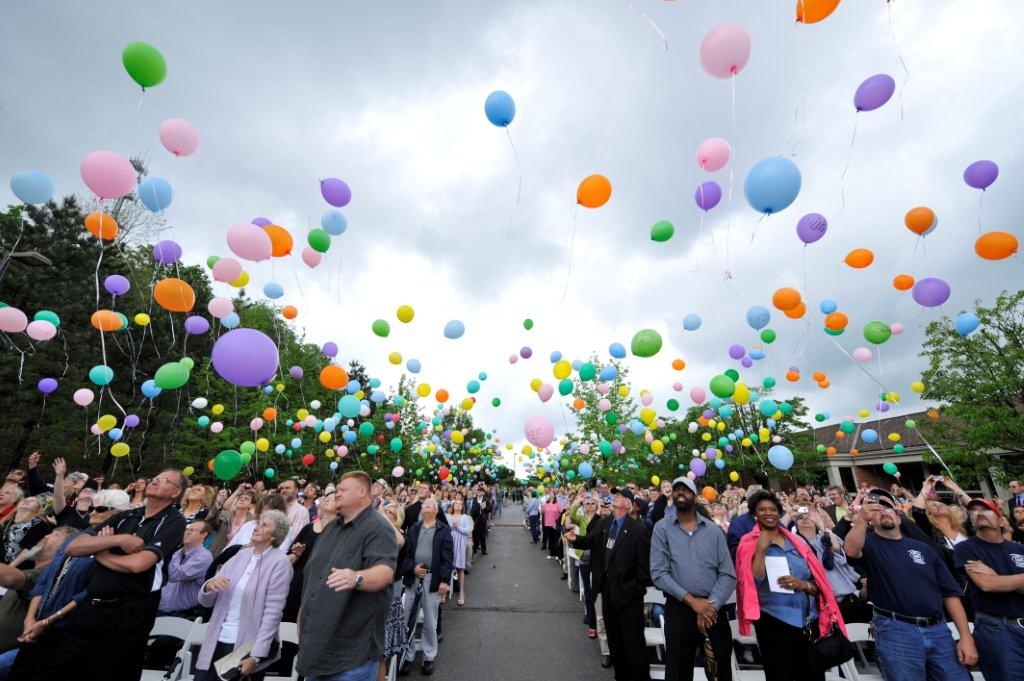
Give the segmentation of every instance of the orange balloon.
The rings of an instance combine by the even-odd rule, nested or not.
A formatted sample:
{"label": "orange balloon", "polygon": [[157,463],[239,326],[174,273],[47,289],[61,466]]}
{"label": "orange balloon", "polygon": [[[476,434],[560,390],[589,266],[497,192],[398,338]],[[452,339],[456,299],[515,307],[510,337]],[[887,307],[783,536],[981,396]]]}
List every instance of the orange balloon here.
{"label": "orange balloon", "polygon": [[991,231],[980,236],[975,242],[975,251],[979,257],[989,260],[1001,260],[1017,253],[1019,245],[1017,237],[1012,233],[1001,231]]}
{"label": "orange balloon", "polygon": [[927,409],[926,415],[929,419],[938,420],[940,416],[938,411],[933,408]]}
{"label": "orange balloon", "polygon": [[268,407],[263,410],[262,415],[265,421],[271,421],[276,420],[277,416],[277,410],[272,407]]}
{"label": "orange balloon", "polygon": [[905,214],[905,225],[911,231],[920,236],[925,236],[931,232],[937,224],[937,217],[933,210],[927,207],[915,207]]}
{"label": "orange balloon", "polygon": [[840,0],[797,0],[796,5],[796,21],[807,24],[811,24],[819,22],[823,20],[833,13],[840,3]]}
{"label": "orange balloon", "polygon": [[792,382],[796,382],[800,380],[800,375],[798,371],[793,370],[789,370],[786,374],[787,381]]}
{"label": "orange balloon", "polygon": [[846,435],[845,431],[840,430],[836,431],[835,436],[838,439],[845,439]]}
{"label": "orange balloon", "polygon": [[772,302],[775,307],[782,311],[791,310],[801,304],[801,294],[797,290],[790,287],[782,287],[775,291],[772,297]]}
{"label": "orange balloon", "polygon": [[117,236],[119,228],[115,219],[107,213],[99,212],[93,212],[86,216],[84,223],[88,231],[98,238],[105,240],[112,240]]}
{"label": "orange balloon", "polygon": [[91,322],[95,329],[107,332],[118,330],[122,328],[122,320],[115,312],[108,310],[98,310],[91,315]]}
{"label": "orange balloon", "polygon": [[678,371],[684,370],[685,366],[685,362],[681,359],[675,359],[672,363],[672,368]]}
{"label": "orange balloon", "polygon": [[859,455],[859,450],[855,448],[851,448],[850,452],[850,456],[855,457]]}
{"label": "orange balloon", "polygon": [[285,228],[273,224],[271,225],[265,225],[263,228],[270,238],[272,245],[272,257],[282,257],[290,254],[293,247],[293,238]]}
{"label": "orange balloon", "polygon": [[287,305],[282,308],[281,313],[285,319],[292,320],[296,318],[298,314],[298,311],[296,307],[291,305]]}
{"label": "orange balloon", "polygon": [[859,269],[867,267],[871,265],[874,259],[874,255],[871,250],[864,248],[858,248],[850,251],[846,256],[844,260],[847,265],[853,268]]}
{"label": "orange balloon", "polygon": [[827,315],[824,322],[827,329],[838,330],[845,329],[849,322],[848,316],[844,313],[840,311],[836,311]]}
{"label": "orange balloon", "polygon": [[194,307],[196,298],[194,290],[187,282],[176,278],[167,278],[160,281],[154,286],[153,295],[156,302],[162,307],[172,312],[188,312]]}
{"label": "orange balloon", "polygon": [[834,456],[838,453],[835,447],[830,446],[826,450],[826,455],[830,457]]}
{"label": "orange balloon", "polygon": [[820,382],[826,379],[826,374],[821,371],[817,371],[812,374],[812,379],[816,381],[816,382]]}
{"label": "orange balloon", "polygon": [[587,176],[580,184],[577,191],[577,203],[588,208],[597,208],[603,206],[610,198],[612,191],[612,186],[609,180],[605,176],[598,174]]}
{"label": "orange balloon", "polygon": [[215,460],[211,459],[207,461],[207,467],[210,472],[213,472],[214,468],[214,461]]}
{"label": "orange balloon", "polygon": [[826,389],[830,387],[830,381],[826,379],[819,382],[818,383],[819,388]]}
{"label": "orange balloon", "polygon": [[576,398],[573,403],[574,408],[577,410],[582,410],[585,406],[584,400],[580,398]]}
{"label": "orange balloon", "polygon": [[707,426],[708,422],[708,421],[707,417],[702,416],[698,418],[698,422],[700,426]]}
{"label": "orange balloon", "polygon": [[914,277],[908,274],[900,274],[893,278],[892,284],[894,288],[900,291],[905,291],[911,289],[915,283]]}
{"label": "orange balloon", "polygon": [[349,377],[346,371],[342,367],[332,364],[324,367],[320,372],[319,379],[322,385],[329,390],[339,390],[347,386],[349,382]]}
{"label": "orange balloon", "polygon": [[791,319],[800,319],[805,315],[806,311],[806,306],[804,302],[799,302],[798,305],[790,309],[784,310],[784,315]]}
{"label": "orange balloon", "polygon": [[449,398],[449,394],[447,390],[443,389],[440,389],[435,393],[435,397],[438,403],[443,403],[447,402]]}
{"label": "orange balloon", "polygon": [[718,498],[718,494],[714,487],[708,486],[704,486],[701,492],[704,499],[710,502],[714,501]]}

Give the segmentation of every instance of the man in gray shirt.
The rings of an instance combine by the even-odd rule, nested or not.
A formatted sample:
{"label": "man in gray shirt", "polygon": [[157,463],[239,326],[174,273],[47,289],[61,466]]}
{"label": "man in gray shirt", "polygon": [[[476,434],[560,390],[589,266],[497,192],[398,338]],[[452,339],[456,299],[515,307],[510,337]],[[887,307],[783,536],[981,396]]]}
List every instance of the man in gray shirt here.
{"label": "man in gray shirt", "polygon": [[727,617],[720,615],[720,610],[735,590],[737,581],[724,534],[717,525],[696,512],[696,485],[688,477],[682,476],[672,482],[672,496],[675,514],[666,516],[655,525],[651,542],[650,570],[653,583],[666,594],[665,634],[666,638],[666,680],[676,681],[682,679],[692,681],[695,650],[707,639],[710,643],[714,660],[706,660],[705,671],[708,679],[731,681],[732,636]]}

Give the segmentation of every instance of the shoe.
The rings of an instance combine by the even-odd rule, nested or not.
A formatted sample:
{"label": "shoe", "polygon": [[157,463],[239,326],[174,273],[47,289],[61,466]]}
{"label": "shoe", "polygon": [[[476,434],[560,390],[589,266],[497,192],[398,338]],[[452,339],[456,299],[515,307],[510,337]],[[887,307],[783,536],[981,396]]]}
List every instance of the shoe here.
{"label": "shoe", "polygon": [[597,633],[596,629],[591,628],[590,630],[589,628],[587,634],[588,638],[593,639],[597,638]]}
{"label": "shoe", "polygon": [[457,603],[458,607],[463,607],[464,605],[464,600],[462,600],[460,599]]}
{"label": "shoe", "polygon": [[437,636],[437,641],[440,645],[441,642],[443,642],[444,636],[439,632]]}
{"label": "shoe", "polygon": [[485,556],[488,555],[487,551],[485,550],[481,552],[481,555]]}
{"label": "shoe", "polygon": [[546,557],[547,560],[551,560],[552,558],[553,557],[549,555],[547,556]]}
{"label": "shoe", "polygon": [[424,660],[422,666],[421,670],[423,675],[432,675],[434,671],[434,661],[428,661]]}
{"label": "shoe", "polygon": [[569,578],[568,577],[566,573],[562,573],[560,580],[565,581]]}
{"label": "shoe", "polygon": [[612,661],[610,655],[602,655],[601,666],[604,668],[610,668],[612,665]]}
{"label": "shoe", "polygon": [[412,667],[412,661],[405,661],[400,667],[398,671],[398,676],[407,676],[411,673]]}

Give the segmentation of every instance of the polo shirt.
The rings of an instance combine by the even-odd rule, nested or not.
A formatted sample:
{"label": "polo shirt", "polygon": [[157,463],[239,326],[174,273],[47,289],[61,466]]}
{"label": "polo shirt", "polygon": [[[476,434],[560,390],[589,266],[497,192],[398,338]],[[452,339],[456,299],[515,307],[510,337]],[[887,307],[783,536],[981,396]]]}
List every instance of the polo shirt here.
{"label": "polo shirt", "polygon": [[729,554],[724,533],[714,523],[698,515],[693,533],[688,532],[680,522],[676,514],[665,517],[654,526],[651,543],[650,566],[651,577],[656,587],[677,600],[682,601],[688,593],[696,597],[713,599],[717,607],[724,605],[735,589],[737,581],[733,562]]}
{"label": "polo shirt", "polygon": [[[140,537],[145,543],[142,549],[156,554],[157,560],[153,567],[138,574],[119,572],[109,569],[96,560],[86,591],[90,598],[114,598],[158,592],[168,580],[168,561],[181,545],[186,525],[184,518],[177,507],[172,504],[151,517],[145,518],[146,506],[121,512],[110,519],[102,526],[114,528],[115,534],[130,534]],[[127,555],[117,547],[110,551],[114,555]],[[96,534],[91,530],[86,530],[91,534]]]}
{"label": "polo shirt", "polygon": [[[1010,576],[1024,574],[1024,545],[1013,541],[1004,541],[997,543],[987,542],[975,536],[957,544],[954,548],[955,566],[959,571],[963,571],[968,560],[978,560],[1002,576]],[[1012,618],[1024,617],[1024,595],[1016,591],[998,593],[981,591],[969,579],[971,600],[976,611]]]}
{"label": "polo shirt", "polygon": [[358,667],[368,661],[382,658],[386,618],[392,595],[391,585],[374,593],[350,589],[336,591],[325,584],[333,568],[361,571],[381,564],[396,569],[398,551],[394,527],[382,516],[367,507],[348,522],[340,517],[323,528],[305,567],[300,616],[302,640],[298,655],[298,672],[305,676],[328,676]]}
{"label": "polo shirt", "polygon": [[874,533],[867,533],[861,557],[849,561],[863,568],[867,576],[869,597],[872,603],[877,607],[911,617],[944,617],[943,598],[963,595],[963,591],[934,547],[924,542],[904,536],[899,539],[889,539]]}

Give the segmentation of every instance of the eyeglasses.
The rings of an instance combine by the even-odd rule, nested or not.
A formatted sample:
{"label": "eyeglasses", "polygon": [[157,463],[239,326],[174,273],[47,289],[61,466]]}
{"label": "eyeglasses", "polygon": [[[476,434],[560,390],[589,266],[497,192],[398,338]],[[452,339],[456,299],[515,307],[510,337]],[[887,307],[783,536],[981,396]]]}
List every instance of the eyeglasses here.
{"label": "eyeglasses", "polygon": [[159,476],[152,479],[150,483],[167,484],[174,486],[179,489],[183,489],[181,485],[164,476]]}
{"label": "eyeglasses", "polygon": [[112,509],[108,506],[89,506],[89,512],[104,513]]}
{"label": "eyeglasses", "polygon": [[185,530],[186,533],[191,532],[192,532],[202,533],[206,531],[202,528],[195,528],[187,527]]}

